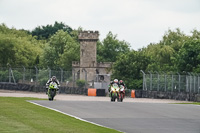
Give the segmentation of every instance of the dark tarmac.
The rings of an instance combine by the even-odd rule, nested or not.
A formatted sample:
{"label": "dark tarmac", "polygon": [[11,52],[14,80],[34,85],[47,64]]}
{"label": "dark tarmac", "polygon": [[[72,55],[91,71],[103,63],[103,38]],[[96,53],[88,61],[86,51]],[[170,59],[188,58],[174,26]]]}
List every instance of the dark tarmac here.
{"label": "dark tarmac", "polygon": [[99,101],[32,101],[35,103],[58,110],[63,112],[80,118],[95,123],[127,133],[200,133],[200,106],[188,104],[179,104],[157,103],[143,103],[125,102],[119,103],[121,102]]}

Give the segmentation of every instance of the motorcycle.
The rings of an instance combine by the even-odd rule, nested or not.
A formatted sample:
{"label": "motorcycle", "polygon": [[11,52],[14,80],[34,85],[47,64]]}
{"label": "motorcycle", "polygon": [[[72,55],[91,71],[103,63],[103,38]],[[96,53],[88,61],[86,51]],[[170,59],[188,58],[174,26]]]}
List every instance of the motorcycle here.
{"label": "motorcycle", "polygon": [[123,102],[123,101],[125,94],[125,87],[122,85],[120,85],[119,98],[118,102],[119,100],[119,102]]}
{"label": "motorcycle", "polygon": [[59,89],[57,83],[56,82],[52,82],[49,84],[48,93],[47,91],[49,101],[53,101],[54,97],[55,97],[56,93]]}
{"label": "motorcycle", "polygon": [[117,84],[113,84],[111,87],[111,92],[110,90],[111,98],[111,102],[115,102],[116,99],[119,99],[119,91],[120,89],[118,85]]}

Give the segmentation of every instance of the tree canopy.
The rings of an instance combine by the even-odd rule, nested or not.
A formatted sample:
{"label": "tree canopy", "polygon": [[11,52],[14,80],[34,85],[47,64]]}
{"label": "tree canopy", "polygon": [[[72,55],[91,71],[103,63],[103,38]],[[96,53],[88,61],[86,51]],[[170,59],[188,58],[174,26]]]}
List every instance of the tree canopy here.
{"label": "tree canopy", "polygon": [[14,66],[33,66],[39,64],[39,62],[38,57],[41,55],[42,51],[43,44],[42,42],[37,40],[26,32],[24,31],[20,31],[13,28],[14,29],[9,29],[5,24],[1,24],[0,27],[0,62],[1,66],[5,66],[9,65]]}
{"label": "tree canopy", "polygon": [[37,27],[32,31],[31,32],[32,36],[36,36],[36,38],[40,40],[43,39],[47,39],[57,32],[59,30],[68,31],[66,32],[70,33],[72,32],[72,28],[67,25],[66,25],[63,23],[62,22],[60,23],[56,21],[54,24],[54,25],[39,26]]}
{"label": "tree canopy", "polygon": [[130,44],[124,41],[121,41],[117,39],[117,35],[113,35],[112,32],[109,32],[106,37],[102,42],[98,42],[97,45],[97,60],[103,62],[114,62],[116,61],[118,56],[121,54],[126,53],[130,51]]}
{"label": "tree canopy", "polygon": [[50,39],[47,46],[45,47],[42,60],[42,66],[47,66],[51,68],[61,67],[65,70],[71,70],[72,66],[72,61],[76,61],[79,60],[79,56],[80,52],[79,48],[80,46],[78,42],[70,36],[68,32],[61,30],[60,30],[56,32]]}

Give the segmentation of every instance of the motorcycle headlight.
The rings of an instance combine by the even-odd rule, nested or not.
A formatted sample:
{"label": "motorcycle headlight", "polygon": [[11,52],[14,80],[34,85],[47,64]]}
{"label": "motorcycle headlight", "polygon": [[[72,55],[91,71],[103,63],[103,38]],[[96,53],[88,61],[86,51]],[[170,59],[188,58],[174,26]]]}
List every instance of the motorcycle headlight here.
{"label": "motorcycle headlight", "polygon": [[115,92],[115,90],[112,86],[111,89],[111,91]]}

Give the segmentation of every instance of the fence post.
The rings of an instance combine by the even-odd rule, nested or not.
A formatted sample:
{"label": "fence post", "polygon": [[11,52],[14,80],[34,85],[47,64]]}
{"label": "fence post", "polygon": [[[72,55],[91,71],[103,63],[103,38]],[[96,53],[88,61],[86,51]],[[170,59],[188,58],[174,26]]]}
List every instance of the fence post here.
{"label": "fence post", "polygon": [[167,73],[163,72],[164,73],[165,81],[165,92],[167,91],[167,87],[166,89],[167,85],[167,79],[166,74]]}
{"label": "fence post", "polygon": [[[194,77],[194,93],[198,93],[198,81],[197,82],[196,84],[196,78],[198,80],[198,76],[197,78],[198,74],[197,73],[193,73]],[[197,83],[197,87],[196,85]]]}
{"label": "fence post", "polygon": [[49,74],[49,80],[51,77],[51,70],[48,66]]}
{"label": "fence post", "polygon": [[152,90],[152,74],[149,70],[148,72],[150,73],[150,90]]}
{"label": "fence post", "polygon": [[197,92],[199,95],[199,86],[200,88],[199,83],[199,74],[197,74]]}
{"label": "fence post", "polygon": [[160,79],[159,74],[156,70],[155,72],[157,75],[157,91],[159,91],[159,83]]}
{"label": "fence post", "polygon": [[180,91],[180,86],[181,78],[180,80],[180,75],[177,71],[177,73],[179,76],[179,93]]}
{"label": "fence post", "polygon": [[35,65],[36,74],[35,72],[36,76],[35,86],[37,86],[38,80],[38,69]]}
{"label": "fence post", "polygon": [[38,82],[38,70],[36,66],[35,65],[36,75],[36,82]]}
{"label": "fence post", "polygon": [[61,84],[63,81],[63,70],[64,69],[60,68],[61,72]]}
{"label": "fence post", "polygon": [[173,88],[174,86],[174,81],[173,80],[174,76],[172,72],[172,88],[171,92],[175,91],[174,90]]}
{"label": "fence post", "polygon": [[8,74],[9,78],[9,83],[11,83],[11,67],[9,67],[9,76]]}
{"label": "fence post", "polygon": [[193,87],[193,93],[197,92],[196,91],[196,87],[195,82],[196,84],[195,79],[196,81],[196,77],[194,73],[192,73],[193,77],[194,84]]}
{"label": "fence post", "polygon": [[189,85],[190,83],[189,88],[189,102],[191,98],[190,99],[191,91],[191,75],[188,71],[189,77]]}
{"label": "fence post", "polygon": [[144,90],[148,91],[147,90],[147,86],[146,89],[145,89],[146,83],[146,75],[143,70],[139,70],[143,73],[143,90]]}
{"label": "fence post", "polygon": [[189,79],[189,94],[191,91],[191,86],[192,88],[191,83],[191,75],[188,71]]}
{"label": "fence post", "polygon": [[188,79],[187,72],[183,71],[185,78],[185,90],[183,91],[187,92],[188,90]]}
{"label": "fence post", "polygon": [[23,66],[22,66],[24,71],[23,72],[23,84],[25,82],[25,78],[26,68]]}
{"label": "fence post", "polygon": [[81,70],[85,72],[85,90],[86,88],[87,76],[87,71],[84,69]]}
{"label": "fence post", "polygon": [[75,69],[73,67],[72,71],[73,79],[73,89],[75,85]]}

